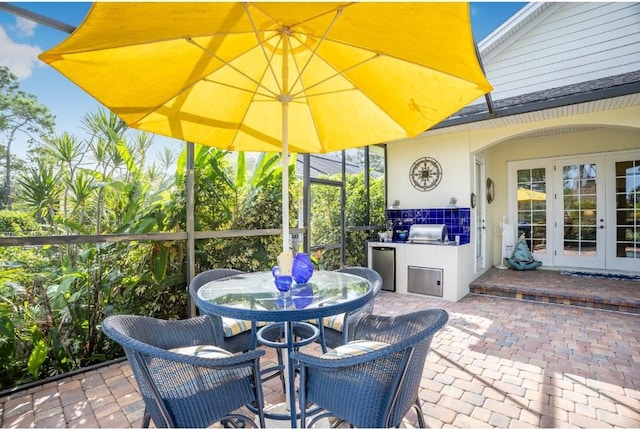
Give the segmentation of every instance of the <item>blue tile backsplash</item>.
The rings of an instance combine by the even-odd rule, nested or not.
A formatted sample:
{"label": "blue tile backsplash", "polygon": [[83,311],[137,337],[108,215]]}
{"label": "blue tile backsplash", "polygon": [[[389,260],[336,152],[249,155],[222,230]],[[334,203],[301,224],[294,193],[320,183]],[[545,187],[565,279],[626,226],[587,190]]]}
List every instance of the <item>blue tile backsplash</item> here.
{"label": "blue tile backsplash", "polygon": [[[412,224],[445,224],[447,228],[448,237],[450,241],[454,240],[456,235],[460,235],[460,244],[466,244],[470,243],[471,229],[470,231],[471,208],[431,208],[429,209],[389,209],[386,211],[387,219],[395,224],[394,231],[397,229],[404,229],[408,230]],[[402,222],[402,228],[398,227],[400,222]]]}

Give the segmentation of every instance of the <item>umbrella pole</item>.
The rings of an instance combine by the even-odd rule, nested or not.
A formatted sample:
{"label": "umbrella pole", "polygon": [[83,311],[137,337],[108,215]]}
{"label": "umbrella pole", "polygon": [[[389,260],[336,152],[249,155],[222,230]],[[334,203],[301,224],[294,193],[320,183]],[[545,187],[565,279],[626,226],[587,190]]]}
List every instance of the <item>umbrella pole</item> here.
{"label": "umbrella pole", "polygon": [[290,232],[289,221],[289,194],[288,190],[289,176],[288,165],[289,167],[288,138],[288,101],[282,101],[282,114],[283,118],[282,131],[283,136],[282,161],[282,206],[283,248],[283,252],[290,252],[289,239]]}
{"label": "umbrella pole", "polygon": [[[289,242],[289,192],[288,187],[289,177],[288,164],[289,166],[288,135],[288,109],[290,98],[288,86],[288,50],[289,46],[288,39],[289,34],[285,30],[282,34],[283,57],[282,68],[282,94],[280,98],[282,105],[282,199],[283,255],[287,255],[290,251]],[[289,355],[292,345],[291,327],[289,322],[285,323],[288,346],[284,355],[285,369],[284,373],[285,379],[285,388],[286,404],[291,413],[291,427],[296,427],[296,415],[295,392],[291,385],[291,379],[295,377]]]}
{"label": "umbrella pole", "polygon": [[288,109],[290,98],[288,83],[288,73],[289,37],[289,31],[282,31],[282,46],[283,50],[282,55],[282,94],[280,98],[282,105],[282,199],[283,238],[283,253],[290,252],[289,241],[289,199],[288,184],[289,180],[288,171],[288,162],[289,158],[288,143]]}
{"label": "umbrella pole", "polygon": [[[288,186],[289,176],[288,168],[289,164],[288,160],[289,156],[288,151],[288,101],[283,99],[282,104],[283,127],[282,132],[283,137],[282,160],[282,200],[283,238],[283,255],[291,254],[289,246],[289,197]],[[296,420],[296,416],[297,412],[295,400],[295,389],[292,388],[290,382],[295,376],[293,370],[292,363],[289,358],[289,353],[291,349],[292,336],[290,332],[291,331],[290,322],[286,322],[285,325],[287,332],[287,339],[289,345],[284,354],[285,369],[284,373],[285,385],[286,407],[291,411],[291,427],[297,427]]]}

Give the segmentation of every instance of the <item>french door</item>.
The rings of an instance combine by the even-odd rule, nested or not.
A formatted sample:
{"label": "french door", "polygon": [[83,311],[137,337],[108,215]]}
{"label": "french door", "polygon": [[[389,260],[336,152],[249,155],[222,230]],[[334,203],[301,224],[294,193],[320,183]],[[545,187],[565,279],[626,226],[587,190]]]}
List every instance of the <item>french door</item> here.
{"label": "french door", "polygon": [[535,259],[542,261],[544,266],[570,267],[595,269],[640,270],[640,151],[628,151],[612,154],[597,154],[574,157],[520,161],[509,164],[509,216],[518,220],[518,234],[524,234]]}
{"label": "french door", "polygon": [[610,209],[607,216],[606,237],[607,258],[605,267],[612,269],[640,271],[640,150],[635,152],[606,156],[606,166],[608,174],[607,181],[606,207]]}
{"label": "french door", "polygon": [[605,269],[605,257],[606,211],[604,202],[605,186],[605,170],[602,156],[561,159],[554,163],[556,191],[555,198],[555,230],[556,236],[554,257],[556,265],[571,267],[587,267],[597,269]]}

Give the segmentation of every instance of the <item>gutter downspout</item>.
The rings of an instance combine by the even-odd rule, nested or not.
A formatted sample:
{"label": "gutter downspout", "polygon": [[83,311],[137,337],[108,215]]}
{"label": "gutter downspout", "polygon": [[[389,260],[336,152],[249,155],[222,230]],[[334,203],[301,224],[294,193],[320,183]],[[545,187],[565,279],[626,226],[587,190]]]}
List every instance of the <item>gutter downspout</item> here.
{"label": "gutter downspout", "polygon": [[[485,94],[485,100],[487,105],[488,113],[488,119],[492,119],[497,117],[497,115],[493,101],[490,92]],[[474,43],[475,51],[479,64],[484,75],[486,76],[485,68],[484,67],[479,49],[477,43]]]}

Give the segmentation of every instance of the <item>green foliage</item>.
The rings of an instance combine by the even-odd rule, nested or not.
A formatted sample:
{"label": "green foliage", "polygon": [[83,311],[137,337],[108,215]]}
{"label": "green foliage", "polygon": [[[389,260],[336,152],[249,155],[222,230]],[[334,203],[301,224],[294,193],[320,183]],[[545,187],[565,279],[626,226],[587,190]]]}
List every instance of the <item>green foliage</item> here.
{"label": "green foliage", "polygon": [[[186,318],[187,302],[183,243],[165,242],[107,243],[0,249],[0,263],[11,269],[2,270],[0,279],[0,379],[4,387],[65,372],[116,357],[122,352],[101,333],[100,326],[105,316],[117,313],[135,313],[167,318]],[[143,168],[151,140],[147,134],[141,133],[129,136],[125,125],[114,115],[101,111],[85,118],[86,126],[92,135],[82,140],[67,134],[49,139],[35,150],[31,164],[18,178],[17,204],[23,212],[0,213],[0,226],[14,234],[22,234],[26,231],[52,232],[58,234],[138,233],[176,230],[174,214],[184,212],[175,208],[171,185],[162,175],[154,174],[155,181]]]}
{"label": "green foliage", "polygon": [[[197,146],[194,171],[195,181],[195,208],[196,230],[232,230],[279,229],[282,225],[282,179],[281,158],[279,154],[259,154],[252,168],[248,169],[244,152],[233,154],[215,149]],[[250,236],[234,238],[214,238],[196,242],[196,272],[211,268],[224,267],[250,271],[269,269],[274,265],[275,259],[282,249],[281,238],[277,236]],[[289,165],[290,220],[296,221],[298,208],[297,203],[301,194],[301,185],[294,177],[295,157]],[[235,170],[230,159],[233,156],[237,156]]]}
{"label": "green foliage", "polygon": [[36,343],[34,348],[28,360],[27,367],[29,372],[34,378],[38,378],[43,365],[46,359],[49,349],[45,341],[41,339]]}
{"label": "green foliage", "polygon": [[21,212],[5,210],[0,210],[0,235],[3,234],[18,236],[39,231],[40,227],[32,214],[25,212]]}
{"label": "green foliage", "polygon": [[51,225],[54,217],[60,209],[60,199],[64,191],[60,175],[60,171],[56,170],[54,165],[42,159],[37,159],[34,164],[30,165],[22,175],[18,179],[18,184],[21,188],[19,193],[22,203],[27,205],[33,212],[37,220]]}

